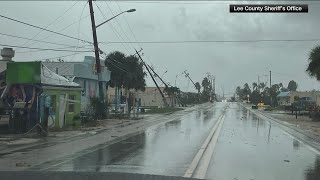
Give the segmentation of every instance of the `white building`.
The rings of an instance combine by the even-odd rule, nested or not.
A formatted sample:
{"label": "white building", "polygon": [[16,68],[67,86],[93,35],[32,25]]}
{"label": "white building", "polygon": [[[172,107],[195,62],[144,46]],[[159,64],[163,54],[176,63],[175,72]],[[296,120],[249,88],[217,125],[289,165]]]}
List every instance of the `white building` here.
{"label": "white building", "polygon": [[[142,108],[143,107],[164,107],[165,105],[162,97],[157,87],[145,87],[145,91],[141,91],[129,90],[131,91],[127,93],[125,89],[119,89],[118,96],[118,104],[120,104],[120,98],[121,94],[124,98],[123,99],[125,105],[127,102],[127,98],[129,98],[129,94],[130,92],[133,97],[131,98],[138,100],[140,99]],[[113,109],[116,102],[115,93],[116,95],[116,89],[114,88],[109,87],[108,90],[108,101],[113,107]],[[165,93],[164,92],[165,99],[168,104],[174,106],[176,106],[177,102],[175,98],[174,97],[170,97]],[[160,89],[163,93],[165,87],[160,87]]]}

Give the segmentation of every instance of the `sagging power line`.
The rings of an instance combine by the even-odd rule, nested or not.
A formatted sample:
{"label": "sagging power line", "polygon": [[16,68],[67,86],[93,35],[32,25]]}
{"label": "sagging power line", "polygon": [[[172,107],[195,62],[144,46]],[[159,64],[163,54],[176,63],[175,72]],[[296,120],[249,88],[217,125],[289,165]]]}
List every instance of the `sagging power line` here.
{"label": "sagging power line", "polygon": [[68,45],[70,44],[57,43],[46,41],[34,39],[20,36],[14,35],[3,33],[0,32],[0,35],[7,36],[7,37],[11,37],[21,39],[33,41],[38,42],[49,44],[55,45],[59,45],[67,47],[70,47],[73,48],[78,46]]}
{"label": "sagging power line", "polygon": [[81,41],[87,43],[93,44],[93,43],[83,39],[78,38],[64,34],[57,32],[44,28],[28,23],[12,18],[5,16],[0,14],[0,17],[16,22],[22,24],[32,27],[46,31],[52,33],[62,36],[72,39]]}
{"label": "sagging power line", "polygon": [[93,50],[89,51],[88,50],[86,51],[83,50],[83,51],[72,50],[60,49],[43,48],[30,47],[22,46],[13,45],[5,44],[4,44],[0,44],[0,46],[11,47],[17,48],[28,49],[42,50],[45,51],[56,51],[71,52],[93,52]]}

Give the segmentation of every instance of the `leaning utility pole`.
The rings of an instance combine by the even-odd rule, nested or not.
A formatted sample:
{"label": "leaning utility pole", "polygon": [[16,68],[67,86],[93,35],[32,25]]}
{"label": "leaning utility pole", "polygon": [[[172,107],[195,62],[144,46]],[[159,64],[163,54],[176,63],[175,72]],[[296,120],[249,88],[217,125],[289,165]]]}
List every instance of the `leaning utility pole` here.
{"label": "leaning utility pole", "polygon": [[[186,72],[186,70],[183,72],[185,73],[185,77],[188,77],[191,82],[192,82],[196,89],[197,89],[196,85],[195,84],[191,78],[190,79],[189,73]],[[200,91],[198,90],[199,95],[200,93]]]}
{"label": "leaning utility pole", "polygon": [[[168,82],[168,84],[165,82],[164,81],[154,70],[150,65],[147,65],[152,71],[156,76],[156,78],[157,76],[159,80],[160,78],[160,80],[166,87],[167,89],[170,85],[172,87]],[[176,99],[178,99],[178,100],[181,104],[181,101],[177,96]]]}
{"label": "leaning utility pole", "polygon": [[151,66],[147,64],[147,65],[155,75],[157,77],[159,78],[157,79],[161,79],[160,80],[166,87],[167,89],[168,87],[168,86],[166,82],[164,82],[164,81],[154,70]]}
{"label": "leaning utility pole", "polygon": [[101,106],[99,106],[103,109],[102,113],[102,116],[104,116],[105,108],[104,88],[103,85],[101,71],[101,67],[99,54],[99,50],[97,38],[95,21],[93,8],[92,1],[93,0],[88,0],[89,4],[90,13],[91,19],[92,29],[94,45],[94,49],[96,62],[96,66],[98,78],[99,94],[99,100],[101,104]]}
{"label": "leaning utility pole", "polygon": [[138,51],[135,49],[136,53],[139,57],[139,59],[140,59],[147,70],[152,79],[161,95],[163,99],[164,105],[167,106],[169,105],[167,103],[165,97],[158,85],[150,71],[148,67],[141,57]]}

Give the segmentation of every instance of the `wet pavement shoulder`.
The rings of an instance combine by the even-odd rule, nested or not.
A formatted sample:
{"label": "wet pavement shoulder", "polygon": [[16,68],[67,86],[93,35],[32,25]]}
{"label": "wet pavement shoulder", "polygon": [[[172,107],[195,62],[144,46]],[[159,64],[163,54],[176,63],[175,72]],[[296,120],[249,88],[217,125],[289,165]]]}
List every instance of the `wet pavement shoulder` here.
{"label": "wet pavement shoulder", "polygon": [[284,130],[295,137],[302,140],[308,144],[309,145],[316,149],[320,152],[320,137],[315,135],[300,128],[295,125],[291,124],[275,118],[268,114],[260,111],[251,109],[249,106],[243,104],[243,103],[239,103],[245,108],[259,116],[262,116],[268,120],[271,120]]}

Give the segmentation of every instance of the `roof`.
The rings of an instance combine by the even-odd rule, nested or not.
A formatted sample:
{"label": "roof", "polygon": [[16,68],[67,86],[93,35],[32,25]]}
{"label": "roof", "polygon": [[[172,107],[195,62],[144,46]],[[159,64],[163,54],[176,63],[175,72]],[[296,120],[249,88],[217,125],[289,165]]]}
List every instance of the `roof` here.
{"label": "roof", "polygon": [[9,62],[8,64],[7,62],[6,78],[6,82],[12,84],[39,84],[51,86],[62,87],[72,87],[78,88],[82,87],[78,84],[69,80],[66,78],[55,73],[49,69],[41,62]]}
{"label": "roof", "polygon": [[80,87],[80,85],[74,82],[72,82],[66,78],[55,73],[50,70],[44,65],[42,63],[41,70],[41,84],[53,86],[73,87]]}
{"label": "roof", "polygon": [[[70,79],[75,77],[80,78],[84,78],[88,79],[97,80],[98,82],[98,77],[94,69],[95,63],[95,58],[90,56],[85,56],[85,57],[84,61],[80,62],[79,61],[71,62],[43,62],[43,63],[47,68],[56,73],[65,77],[71,77]],[[106,82],[110,80],[111,72],[104,66],[104,62],[105,61],[101,60],[101,66],[102,70],[101,75],[102,81]]]}
{"label": "roof", "polygon": [[63,76],[74,76],[74,66],[75,64],[79,64],[81,62],[43,62],[43,63],[46,67],[52,71],[56,71],[57,68],[58,70],[58,72],[57,73]]}
{"label": "roof", "polygon": [[288,97],[288,96],[290,92],[281,92],[276,96],[279,97]]}

